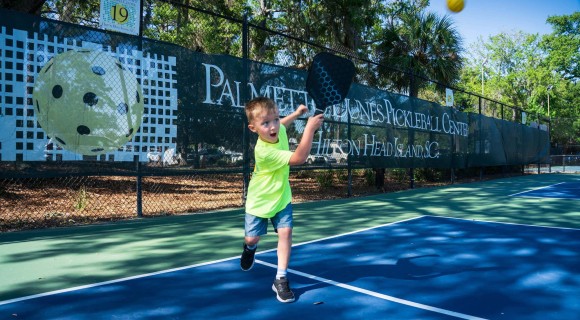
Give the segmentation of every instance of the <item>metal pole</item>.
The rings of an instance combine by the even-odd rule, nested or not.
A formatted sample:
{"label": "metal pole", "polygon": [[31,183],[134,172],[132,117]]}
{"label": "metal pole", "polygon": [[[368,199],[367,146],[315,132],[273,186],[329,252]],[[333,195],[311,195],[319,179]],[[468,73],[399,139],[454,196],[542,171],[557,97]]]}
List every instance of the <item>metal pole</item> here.
{"label": "metal pole", "polygon": [[[142,170],[139,154],[134,155],[134,160],[136,168],[136,212],[137,216],[141,218],[143,216],[142,203],[143,202],[142,195]],[[144,0],[140,0],[140,11],[139,22],[138,49],[142,57],[143,43],[143,14]]]}
{"label": "metal pole", "polygon": [[[349,144],[349,148],[347,156],[347,173],[348,179],[347,192],[347,196],[350,197],[352,196],[352,158],[350,155],[351,153],[350,146]],[[347,136],[349,141],[353,141],[351,139],[351,119],[350,112],[346,109],[347,115]]]}
{"label": "metal pole", "polygon": [[548,113],[548,119],[551,120],[550,109],[550,92],[553,87],[554,86],[550,85],[547,88],[547,97],[548,99],[547,98],[548,111],[547,109]]}
{"label": "metal pole", "polygon": [[[243,142],[242,140],[243,148],[243,184],[242,201],[245,206],[245,203],[250,177],[250,165],[249,142],[249,132],[247,120],[245,116],[243,116]],[[242,34],[242,43],[243,65],[243,78],[246,84],[249,83],[249,68],[248,64],[249,58],[249,27],[247,15],[244,15]],[[246,102],[248,99],[246,90],[242,90],[241,95],[242,101]]]}
{"label": "metal pole", "polygon": [[482,93],[481,91],[482,97],[484,94],[484,66],[488,60],[486,56],[485,58],[481,65],[481,81]]}
{"label": "metal pole", "polygon": [[[483,139],[482,130],[482,120],[481,122],[482,116],[482,97],[479,97],[479,119],[478,117],[479,128],[478,133],[479,137],[479,155],[483,154],[483,146],[484,148],[482,137]],[[480,166],[480,181],[482,181],[483,175],[483,166]]]}
{"label": "metal pole", "polygon": [[142,217],[143,216],[142,209],[142,172],[141,163],[139,160],[139,155],[135,155],[134,158],[135,163],[136,167],[136,173],[137,177],[136,182],[136,212],[138,217]]}
{"label": "metal pole", "polygon": [[[409,174],[409,178],[410,188],[414,189],[415,185],[414,172],[414,163],[411,163],[411,166],[408,173]],[[411,68],[410,73],[410,74],[409,96],[410,96],[414,89],[415,81],[413,70]],[[414,146],[414,133],[415,131],[408,129],[409,144]],[[412,111],[414,111],[414,108],[413,99],[411,99],[410,98]]]}
{"label": "metal pole", "polygon": [[547,101],[548,109],[548,118],[551,118],[550,113],[550,96],[548,91],[548,97]]}

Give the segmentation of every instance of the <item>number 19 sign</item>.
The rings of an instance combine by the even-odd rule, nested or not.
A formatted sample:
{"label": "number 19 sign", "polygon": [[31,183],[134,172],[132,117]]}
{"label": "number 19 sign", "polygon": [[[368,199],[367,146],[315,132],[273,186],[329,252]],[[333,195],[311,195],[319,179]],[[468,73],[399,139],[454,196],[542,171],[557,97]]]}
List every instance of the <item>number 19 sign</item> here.
{"label": "number 19 sign", "polygon": [[100,0],[100,27],[104,29],[136,35],[139,35],[139,27],[140,21],[139,17],[140,13],[140,0]]}

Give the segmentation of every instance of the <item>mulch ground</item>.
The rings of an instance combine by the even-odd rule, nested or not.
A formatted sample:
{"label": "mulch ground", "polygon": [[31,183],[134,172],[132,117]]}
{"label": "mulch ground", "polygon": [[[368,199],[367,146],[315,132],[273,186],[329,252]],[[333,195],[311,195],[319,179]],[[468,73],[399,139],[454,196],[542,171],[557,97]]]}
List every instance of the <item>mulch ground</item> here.
{"label": "mulch ground", "polygon": [[[92,176],[88,177],[5,179],[0,181],[0,232],[77,225],[137,218],[137,186],[135,177],[108,177]],[[163,177],[144,177],[142,181],[142,217],[150,217],[208,212],[221,209],[243,207],[243,185],[241,174],[214,174],[206,175]],[[344,198],[349,197],[345,174],[324,172],[303,171],[291,174],[291,182],[294,203],[320,200]],[[409,182],[397,180],[387,176],[384,189],[378,190],[374,185],[374,178],[368,176],[368,172],[354,173],[352,179],[351,196],[357,197],[409,189]],[[417,183],[415,187],[425,187],[444,184],[442,183]]]}

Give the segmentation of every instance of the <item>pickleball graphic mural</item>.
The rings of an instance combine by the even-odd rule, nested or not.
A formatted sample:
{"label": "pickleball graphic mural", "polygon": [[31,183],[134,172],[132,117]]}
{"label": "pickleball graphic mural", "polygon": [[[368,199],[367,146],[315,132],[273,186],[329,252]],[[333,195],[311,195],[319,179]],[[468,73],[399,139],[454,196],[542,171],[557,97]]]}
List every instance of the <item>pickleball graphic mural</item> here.
{"label": "pickleball graphic mural", "polygon": [[[105,45],[108,35],[97,30],[76,29],[68,25],[61,30],[50,24],[40,23],[40,28],[27,30],[8,27],[0,29],[0,110],[0,162],[11,161],[71,161],[148,162],[151,150],[162,152],[177,148],[177,111],[178,107],[177,60],[175,56],[143,49],[131,41],[117,43],[113,46]],[[38,18],[33,16],[24,16],[20,18],[35,26]]]}
{"label": "pickleball graphic mural", "polygon": [[141,125],[144,109],[142,89],[134,74],[124,67],[121,62],[105,52],[89,50],[70,50],[55,56],[42,68],[36,79],[33,95],[34,110],[40,125],[49,137],[66,150],[85,155],[94,155],[116,150],[130,141]]}

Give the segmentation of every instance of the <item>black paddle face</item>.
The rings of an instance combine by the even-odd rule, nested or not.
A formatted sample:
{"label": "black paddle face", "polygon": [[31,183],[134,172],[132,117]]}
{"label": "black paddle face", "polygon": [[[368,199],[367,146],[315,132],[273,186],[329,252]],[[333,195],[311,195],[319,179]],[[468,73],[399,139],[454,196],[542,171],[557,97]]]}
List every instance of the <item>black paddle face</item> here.
{"label": "black paddle face", "polygon": [[313,99],[316,104],[316,109],[315,114],[323,113],[325,108],[342,102],[345,98],[351,85],[355,72],[355,68],[353,62],[349,60],[326,52],[322,52],[317,54],[314,59],[309,71],[306,83],[306,90]]}

